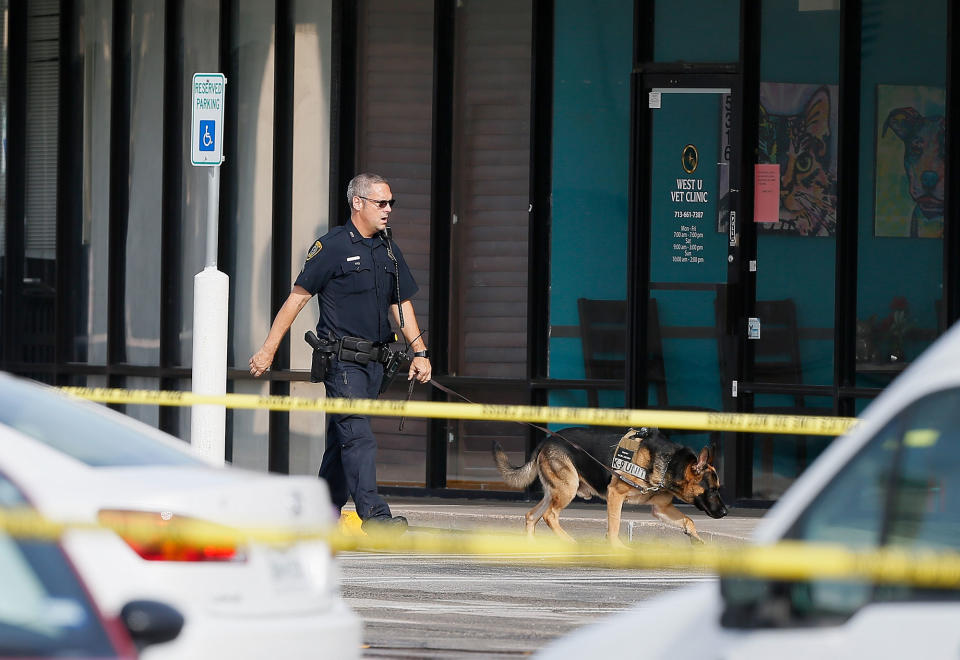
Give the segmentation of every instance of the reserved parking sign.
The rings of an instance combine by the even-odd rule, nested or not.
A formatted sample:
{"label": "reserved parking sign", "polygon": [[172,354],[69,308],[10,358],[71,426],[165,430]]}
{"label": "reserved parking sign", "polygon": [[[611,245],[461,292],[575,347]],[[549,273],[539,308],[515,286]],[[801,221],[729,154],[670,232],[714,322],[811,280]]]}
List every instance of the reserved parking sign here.
{"label": "reserved parking sign", "polygon": [[191,157],[192,164],[196,166],[219,166],[223,160],[222,150],[223,118],[226,78],[222,73],[195,73],[192,82],[192,112]]}

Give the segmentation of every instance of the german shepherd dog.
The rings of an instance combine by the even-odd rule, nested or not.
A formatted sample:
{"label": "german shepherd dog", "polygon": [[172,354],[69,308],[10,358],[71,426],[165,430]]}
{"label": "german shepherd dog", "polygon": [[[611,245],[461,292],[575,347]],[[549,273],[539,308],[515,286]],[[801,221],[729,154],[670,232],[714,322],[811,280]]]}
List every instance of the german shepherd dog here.
{"label": "german shepherd dog", "polygon": [[[559,525],[559,514],[578,495],[586,500],[597,495],[607,501],[607,536],[614,546],[623,546],[619,533],[623,502],[651,505],[653,516],[665,524],[681,529],[695,543],[703,543],[692,520],[673,506],[674,497],[693,504],[712,518],[722,518],[728,513],[719,493],[719,478],[712,462],[712,450],[707,446],[698,455],[691,449],[671,441],[656,428],[629,429],[626,434],[591,428],[567,428],[552,434],[536,448],[530,461],[519,467],[512,466],[499,443],[494,444],[493,455],[498,469],[507,484],[516,488],[526,487],[538,477],[544,489],[544,498],[525,515],[527,536],[532,537],[537,522],[542,518],[557,535],[568,541],[575,540]],[[613,469],[614,461],[625,456],[617,447],[622,441],[630,441],[637,447],[632,466],[619,462],[626,470]]]}

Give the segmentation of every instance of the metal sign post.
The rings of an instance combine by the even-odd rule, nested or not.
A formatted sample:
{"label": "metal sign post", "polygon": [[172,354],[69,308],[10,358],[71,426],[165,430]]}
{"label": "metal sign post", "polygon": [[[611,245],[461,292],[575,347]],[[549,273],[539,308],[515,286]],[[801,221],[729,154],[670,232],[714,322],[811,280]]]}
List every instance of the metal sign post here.
{"label": "metal sign post", "polygon": [[[223,160],[223,117],[226,79],[222,73],[195,73],[192,82],[191,165],[209,167],[207,217],[206,256],[204,269],[194,277],[192,388],[195,394],[224,395],[226,390],[229,277],[217,269],[220,164]],[[216,464],[222,464],[225,458],[225,405],[194,405],[191,412],[191,442],[206,459]]]}

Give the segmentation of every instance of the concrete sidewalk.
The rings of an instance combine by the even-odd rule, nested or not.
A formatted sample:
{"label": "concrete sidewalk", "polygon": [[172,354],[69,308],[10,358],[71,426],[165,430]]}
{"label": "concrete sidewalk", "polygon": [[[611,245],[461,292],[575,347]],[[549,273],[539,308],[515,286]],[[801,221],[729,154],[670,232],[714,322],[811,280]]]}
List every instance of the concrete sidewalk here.
{"label": "concrete sidewalk", "polygon": [[[485,529],[522,532],[524,528],[524,515],[536,502],[513,502],[493,500],[430,498],[408,498],[386,497],[394,515],[404,515],[408,520],[412,531],[422,530],[471,531]],[[732,509],[728,516],[717,520],[710,518],[691,505],[677,505],[679,509],[693,520],[700,535],[706,542],[729,544],[745,543],[765,510],[744,508]],[[566,531],[576,538],[602,537],[606,530],[606,511],[604,501],[592,502],[575,501],[560,515],[560,523]],[[682,532],[666,526],[652,517],[649,506],[624,505],[620,533],[623,540],[662,539],[682,539]],[[553,535],[552,531],[541,520],[535,530],[538,535]],[[344,511],[354,510],[351,502],[344,507]]]}

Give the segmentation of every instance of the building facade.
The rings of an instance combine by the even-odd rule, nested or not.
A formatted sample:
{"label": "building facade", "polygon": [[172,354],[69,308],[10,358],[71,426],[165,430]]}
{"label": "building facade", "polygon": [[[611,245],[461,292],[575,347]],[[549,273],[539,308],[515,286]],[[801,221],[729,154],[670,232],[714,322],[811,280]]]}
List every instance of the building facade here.
{"label": "building facade", "polygon": [[[317,322],[314,304],[302,312],[266,381],[246,371],[315,238],[348,219],[345,184],[359,170],[383,174],[399,200],[390,223],[420,286],[414,301],[433,359],[436,379],[476,402],[855,415],[960,314],[960,247],[952,199],[960,172],[948,128],[958,111],[953,29],[960,15],[955,0],[492,0],[0,0],[4,23],[0,102],[3,137],[0,221],[2,368],[55,384],[190,390],[194,275],[204,268],[208,170],[190,165],[190,80],[196,72],[222,72],[227,78],[216,263],[230,278],[228,392],[321,396],[322,387],[308,383],[309,347],[299,338]],[[520,462],[539,438],[523,425],[490,421],[376,419],[379,477],[386,493],[518,497],[501,482],[488,452],[495,438]],[[774,500],[828,443],[830,438],[734,433],[681,435],[687,445],[715,444],[729,501],[760,504]],[[316,473],[323,444],[322,413],[228,410],[227,455],[236,465],[279,472]],[[189,441],[190,415],[181,409],[130,405],[125,412]],[[418,386],[413,398],[445,400],[439,390]],[[387,395],[406,398],[405,381]]]}

